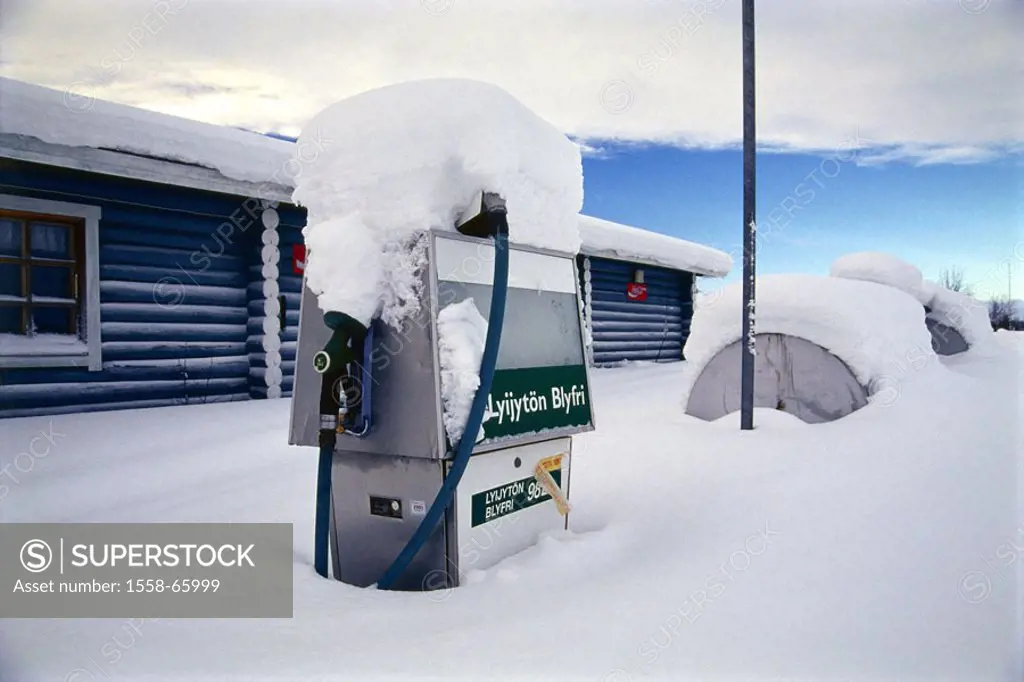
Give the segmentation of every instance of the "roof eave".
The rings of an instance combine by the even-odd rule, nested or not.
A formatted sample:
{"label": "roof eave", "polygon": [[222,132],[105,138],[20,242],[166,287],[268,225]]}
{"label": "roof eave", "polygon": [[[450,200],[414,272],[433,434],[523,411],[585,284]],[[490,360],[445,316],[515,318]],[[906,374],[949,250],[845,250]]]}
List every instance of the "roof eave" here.
{"label": "roof eave", "polygon": [[59,145],[22,135],[3,133],[0,137],[0,157],[76,170],[238,196],[260,198],[271,202],[292,203],[292,189],[276,183],[249,182],[230,178],[213,169],[95,148]]}
{"label": "roof eave", "polygon": [[583,244],[580,249],[581,255],[639,264],[648,266],[687,272],[702,276],[721,278],[729,274],[730,269],[719,270],[695,266],[683,268],[666,262],[659,262],[658,259],[638,257],[613,250],[593,248]]}

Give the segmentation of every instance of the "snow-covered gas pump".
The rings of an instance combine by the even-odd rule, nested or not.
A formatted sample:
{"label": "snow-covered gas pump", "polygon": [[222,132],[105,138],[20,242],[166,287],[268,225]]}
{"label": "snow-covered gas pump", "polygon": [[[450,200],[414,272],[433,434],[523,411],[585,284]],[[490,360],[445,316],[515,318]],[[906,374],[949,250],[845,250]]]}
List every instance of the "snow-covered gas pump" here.
{"label": "snow-covered gas pump", "polygon": [[[315,564],[320,575],[328,576],[328,545],[333,576],[349,584],[401,590],[426,590],[457,586],[467,570],[484,569],[536,542],[542,532],[568,528],[568,496],[573,434],[594,429],[575,255],[509,243],[505,202],[496,194],[481,191],[453,230],[429,230],[413,248],[423,248],[427,259],[420,273],[420,313],[397,329],[376,320],[366,327],[340,310],[321,314],[314,294],[303,286],[290,444],[320,447]],[[481,360],[466,373],[465,354]]]}

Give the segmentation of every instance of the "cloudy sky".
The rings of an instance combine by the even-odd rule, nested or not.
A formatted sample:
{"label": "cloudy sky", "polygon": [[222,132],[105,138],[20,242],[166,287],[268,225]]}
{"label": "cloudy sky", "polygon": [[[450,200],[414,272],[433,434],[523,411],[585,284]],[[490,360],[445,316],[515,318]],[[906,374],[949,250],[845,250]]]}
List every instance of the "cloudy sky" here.
{"label": "cloudy sky", "polygon": [[[381,85],[423,77],[462,76],[495,82],[592,150],[586,166],[587,212],[729,247],[737,219],[733,168],[741,133],[740,2],[736,0],[275,0],[0,0],[0,74],[15,78],[209,122],[296,135],[311,116],[334,100]],[[1021,231],[1021,155],[1024,148],[1024,65],[1018,40],[1024,32],[1024,0],[775,0],[758,4],[758,133],[761,145],[787,154],[762,156],[781,184],[768,177],[759,201],[761,214],[770,211],[817,161],[854,146],[861,149],[842,182],[852,198],[834,186],[841,205],[823,195],[814,208],[816,243],[836,243],[826,252],[796,237],[788,245],[806,252],[766,262],[766,267],[816,269],[843,244],[830,226],[866,200],[916,210],[907,238],[874,246],[926,260],[926,273],[953,255],[975,276],[1012,253]],[[937,225],[952,212],[964,221],[965,202],[983,211],[976,225]],[[717,193],[688,190],[720,166],[723,188]],[[928,255],[914,248],[927,228],[968,243],[933,238]],[[949,192],[965,184],[970,187],[953,206]],[[893,213],[880,208],[862,218],[877,221]],[[896,225],[888,225],[870,233],[891,236]],[[660,213],[639,208],[653,201],[661,203]]]}

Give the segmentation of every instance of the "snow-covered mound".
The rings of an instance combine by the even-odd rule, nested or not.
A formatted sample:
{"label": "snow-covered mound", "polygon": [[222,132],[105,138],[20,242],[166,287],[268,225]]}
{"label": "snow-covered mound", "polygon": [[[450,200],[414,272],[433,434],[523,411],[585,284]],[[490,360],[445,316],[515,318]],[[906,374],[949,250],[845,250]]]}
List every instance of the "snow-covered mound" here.
{"label": "snow-covered mound", "polygon": [[421,255],[406,249],[411,239],[429,228],[453,229],[458,216],[468,209],[478,191],[498,192],[507,202],[510,241],[574,253],[579,249],[578,213],[583,204],[582,169],[579,147],[499,87],[471,80],[439,79],[405,83],[372,90],[333,104],[308,122],[298,142],[317,136],[330,141],[315,159],[303,159],[293,200],[308,208],[306,279],[323,310],[341,310],[367,322],[379,303],[366,293],[377,287],[385,320],[393,324],[412,312]]}
{"label": "snow-covered mound", "polygon": [[119,104],[93,99],[83,95],[55,90],[7,78],[0,78],[0,134],[20,135],[63,146],[116,150],[166,160],[202,166],[216,170],[226,177],[240,181],[288,183],[289,177],[283,172],[296,147],[292,143],[241,130],[208,124]]}
{"label": "snow-covered mound", "polygon": [[987,306],[982,302],[968,295],[950,290],[932,281],[923,279],[921,271],[913,265],[888,254],[875,252],[858,252],[839,257],[831,266],[831,276],[839,278],[875,282],[896,288],[907,293],[932,310],[933,317],[961,334],[968,345],[973,348],[990,347],[992,332]]}
{"label": "snow-covered mound", "polygon": [[887,253],[875,252],[858,252],[845,255],[835,260],[831,265],[830,273],[833,277],[874,282],[891,286],[901,290],[915,297],[922,303],[926,303],[926,294],[923,287],[923,277],[921,271],[915,266]]}
{"label": "snow-covered mound", "polygon": [[973,351],[991,351],[994,338],[988,307],[986,303],[966,294],[950,290],[930,280],[925,280],[923,288],[923,303],[931,309],[934,316],[943,323],[959,332]]}
{"label": "snow-covered mound", "polygon": [[721,277],[728,274],[733,264],[732,259],[728,254],[710,247],[661,234],[585,215],[580,215],[581,252],[587,255],[644,262],[708,276]]}
{"label": "snow-covered mound", "polygon": [[[797,274],[763,276],[757,279],[756,332],[785,334],[803,338],[828,350],[846,364],[860,383],[871,391],[877,382],[912,360],[924,361],[932,358],[931,338],[924,321],[925,313],[920,303],[909,295],[893,287],[868,281]],[[742,337],[742,283],[734,283],[715,293],[699,298],[684,352],[696,378],[703,367],[721,350]]]}

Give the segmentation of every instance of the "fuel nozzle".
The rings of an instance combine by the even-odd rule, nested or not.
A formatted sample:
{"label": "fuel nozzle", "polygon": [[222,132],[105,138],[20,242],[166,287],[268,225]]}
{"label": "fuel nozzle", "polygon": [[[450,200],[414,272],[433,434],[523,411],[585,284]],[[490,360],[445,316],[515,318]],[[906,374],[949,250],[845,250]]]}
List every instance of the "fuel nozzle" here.
{"label": "fuel nozzle", "polygon": [[320,407],[320,445],[333,447],[336,434],[343,432],[349,427],[353,415],[358,414],[361,406],[361,389],[350,368],[360,360],[367,332],[367,327],[345,313],[331,311],[324,315],[324,324],[332,330],[332,335],[322,350],[317,352],[313,358],[314,369],[322,376]]}
{"label": "fuel nozzle", "polygon": [[314,355],[313,361],[316,371],[322,375],[334,368],[347,365],[358,360],[356,348],[361,349],[361,343],[366,334],[367,330],[365,326],[347,314],[339,312],[329,312],[324,315],[324,324],[333,331],[332,335],[322,350]]}

